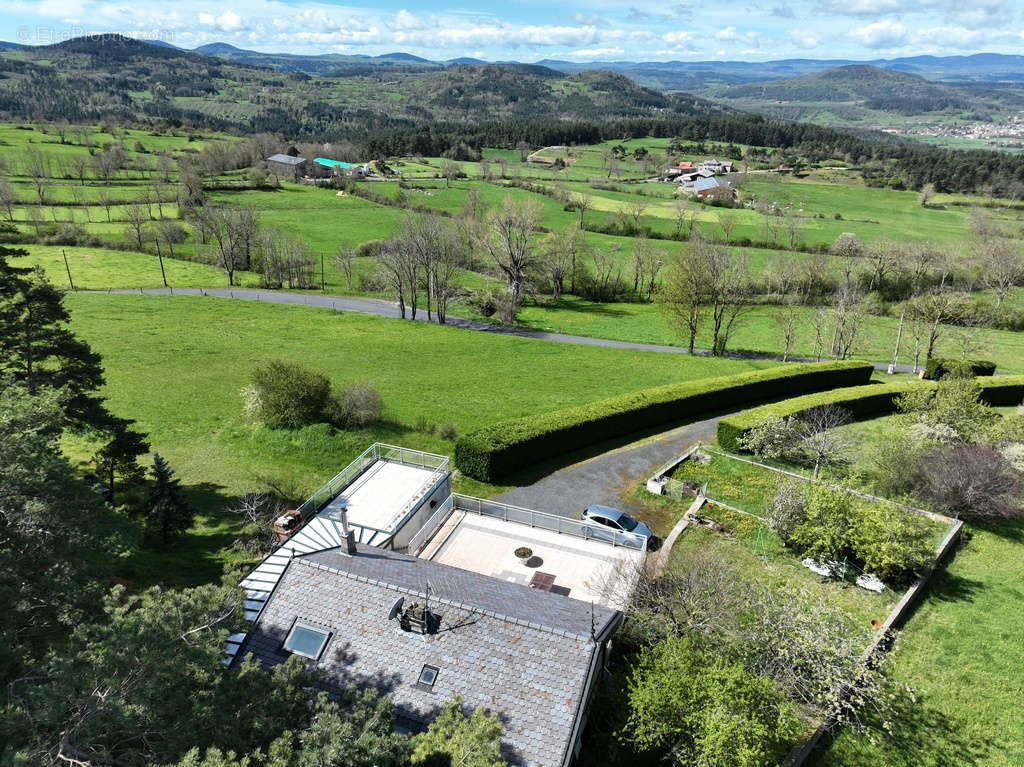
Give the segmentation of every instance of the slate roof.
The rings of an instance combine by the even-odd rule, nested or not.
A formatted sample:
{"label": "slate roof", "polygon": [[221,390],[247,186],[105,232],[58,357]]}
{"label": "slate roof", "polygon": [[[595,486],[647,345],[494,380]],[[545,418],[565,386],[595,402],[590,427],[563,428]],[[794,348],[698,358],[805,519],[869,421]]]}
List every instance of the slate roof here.
{"label": "slate roof", "polygon": [[[291,560],[236,658],[252,652],[266,669],[285,661],[289,655],[281,646],[294,621],[300,619],[330,628],[333,635],[318,663],[326,688],[338,690],[354,683],[375,688],[393,699],[398,716],[415,724],[425,724],[457,693],[469,704],[496,712],[505,726],[504,751],[508,763],[544,767],[567,764],[584,705],[587,687],[595,672],[598,648],[620,619],[618,611],[387,550],[360,545],[354,557],[335,549],[308,554]],[[425,599],[428,581],[430,611],[441,618],[437,632],[425,636],[404,631],[387,615],[399,596],[408,603]],[[427,690],[415,684],[424,664],[440,669],[435,684]]]}
{"label": "slate roof", "polygon": [[693,184],[693,188],[696,192],[705,191],[713,188],[727,186],[712,176],[711,178],[703,178],[695,180]]}
{"label": "slate roof", "polygon": [[266,160],[269,162],[275,162],[290,165],[297,165],[305,162],[305,159],[300,157],[295,157],[281,153],[273,155]]}

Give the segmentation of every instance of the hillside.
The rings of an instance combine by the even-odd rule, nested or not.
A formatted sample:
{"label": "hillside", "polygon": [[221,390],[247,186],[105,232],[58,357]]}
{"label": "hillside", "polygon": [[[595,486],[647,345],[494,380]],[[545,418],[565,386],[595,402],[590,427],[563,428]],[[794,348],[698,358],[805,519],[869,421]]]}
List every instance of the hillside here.
{"label": "hillside", "polygon": [[944,84],[931,82],[918,75],[892,71],[868,65],[849,65],[791,78],[733,86],[716,91],[716,95],[726,99],[791,102],[855,103],[869,109],[891,111],[906,115],[949,109],[966,109],[970,107],[970,99],[960,90]]}
{"label": "hillside", "polygon": [[298,137],[350,135],[361,131],[412,127],[439,122],[471,122],[539,118],[602,120],[613,118],[710,114],[724,111],[713,104],[685,94],[667,94],[640,86],[619,73],[591,71],[570,75],[536,64],[436,64],[401,53],[377,57],[323,57],[323,74],[267,68],[256,63],[261,55],[216,43],[193,52],[114,36],[101,38],[81,38],[49,46],[0,53],[0,112],[15,118],[65,119],[76,122],[109,117],[129,121],[164,120],[225,130],[280,132]]}
{"label": "hillside", "polygon": [[926,124],[949,127],[969,122],[998,122],[1007,120],[1024,107],[1024,88],[1018,83],[978,82],[936,82],[915,74],[862,64],[853,64],[798,76],[738,85],[712,87],[703,91],[706,96],[738,109],[761,113],[772,117],[837,125],[861,125],[912,129]]}

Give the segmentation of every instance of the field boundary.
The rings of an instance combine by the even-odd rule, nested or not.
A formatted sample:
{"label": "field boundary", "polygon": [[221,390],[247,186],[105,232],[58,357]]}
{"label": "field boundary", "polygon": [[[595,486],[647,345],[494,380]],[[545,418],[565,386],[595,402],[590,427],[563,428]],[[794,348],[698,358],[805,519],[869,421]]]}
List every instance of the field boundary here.
{"label": "field boundary", "polygon": [[[939,545],[932,563],[922,572],[918,579],[904,594],[894,607],[877,631],[874,639],[862,655],[861,659],[873,665],[879,664],[894,642],[896,629],[901,626],[928,585],[932,576],[960,540],[963,524],[961,520],[956,520]],[[808,739],[794,747],[782,763],[783,767],[802,767],[827,735],[835,731],[837,722],[835,714],[831,714],[824,718],[815,731]]]}

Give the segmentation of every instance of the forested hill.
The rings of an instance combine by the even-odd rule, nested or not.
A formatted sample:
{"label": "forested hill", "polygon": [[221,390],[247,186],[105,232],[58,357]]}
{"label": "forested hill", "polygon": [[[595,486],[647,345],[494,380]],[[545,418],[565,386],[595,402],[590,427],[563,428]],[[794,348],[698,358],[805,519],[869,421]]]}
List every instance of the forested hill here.
{"label": "forested hill", "polygon": [[[853,124],[884,124],[887,116],[905,117],[942,115],[972,120],[992,120],[993,116],[1024,109],[1024,88],[1015,83],[935,82],[918,75],[862,64],[837,67],[800,76],[708,89],[707,95],[738,108],[784,118]],[[821,119],[822,111],[829,113],[832,119]]]}
{"label": "forested hill", "polygon": [[839,67],[797,77],[734,86],[720,90],[718,95],[731,99],[748,99],[814,102],[851,102],[861,104],[868,108],[886,110],[908,115],[951,108],[963,109],[969,107],[969,98],[961,91],[948,85],[928,81],[921,76],[888,70],[866,65],[852,65]]}
{"label": "forested hill", "polygon": [[[622,75],[595,70],[569,76],[542,66],[518,64],[432,65],[406,60],[403,65],[349,67],[338,73],[321,75],[279,71],[115,36],[80,38],[55,45],[0,52],[0,112],[11,118],[37,118],[77,122],[107,118],[136,122],[162,120],[245,132],[274,131],[297,137],[332,137],[387,128],[408,128],[440,121],[477,123],[487,120],[521,120],[542,117],[575,120],[690,116],[730,111],[687,94],[667,94],[640,86]],[[383,57],[394,65],[399,56]]]}

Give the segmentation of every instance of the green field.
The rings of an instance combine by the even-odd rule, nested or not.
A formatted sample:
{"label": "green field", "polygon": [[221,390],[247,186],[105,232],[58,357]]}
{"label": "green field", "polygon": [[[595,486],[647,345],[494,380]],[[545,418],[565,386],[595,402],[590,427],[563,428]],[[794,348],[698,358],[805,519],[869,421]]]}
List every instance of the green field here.
{"label": "green field", "polygon": [[[683,345],[686,340],[672,330],[659,306],[652,304],[624,303],[604,304],[567,297],[556,303],[526,306],[520,314],[520,323],[534,329],[649,343]],[[729,342],[729,350],[779,354],[782,345],[781,332],[776,321],[778,308],[759,305],[739,319]],[[867,317],[855,348],[853,358],[882,362],[891,362],[897,334],[898,317]],[[978,348],[984,350],[984,356],[996,362],[1003,373],[1024,373],[1024,334],[1010,331],[984,329],[978,333]],[[813,319],[818,310],[813,307],[798,307],[796,338],[792,356],[810,356],[814,354]],[[947,326],[940,335],[936,350],[939,356],[960,357],[959,329]],[[900,364],[912,364],[913,344],[905,326],[901,341]],[[705,323],[697,338],[697,348],[708,348],[711,342],[709,326]]]}
{"label": "green field", "polygon": [[[770,364],[590,347],[464,331],[452,328],[315,309],[198,297],[74,294],[67,297],[74,330],[102,354],[108,382],[105,392],[115,413],[136,419],[156,450],[169,459],[204,511],[187,544],[194,556],[146,559],[135,576],[143,580],[180,584],[214,580],[231,555],[223,550],[240,521],[222,512],[232,496],[270,482],[301,499],[376,440],[449,454],[453,445],[430,430],[440,424],[454,423],[459,433],[506,418],[554,409],[668,382],[728,374]],[[375,428],[349,433],[314,426],[295,432],[269,430],[255,426],[244,416],[240,394],[253,367],[280,357],[326,372],[337,385],[368,380],[382,393],[386,420]],[[464,487],[474,493],[494,491],[464,480]],[[68,446],[79,459],[87,453],[73,443]]]}
{"label": "green field", "polygon": [[895,767],[940,767],[969,764],[978,767],[1016,767],[1024,763],[1024,720],[1020,715],[1020,701],[1024,695],[1024,643],[1020,642],[1024,626],[1021,585],[1024,579],[1024,523],[1005,523],[1000,529],[968,527],[968,543],[932,582],[926,596],[903,631],[888,662],[895,680],[912,686],[916,696],[902,700],[898,717],[888,732],[876,722],[866,733],[842,732],[834,743],[820,750],[811,762],[818,767],[866,767],[883,764]]}

